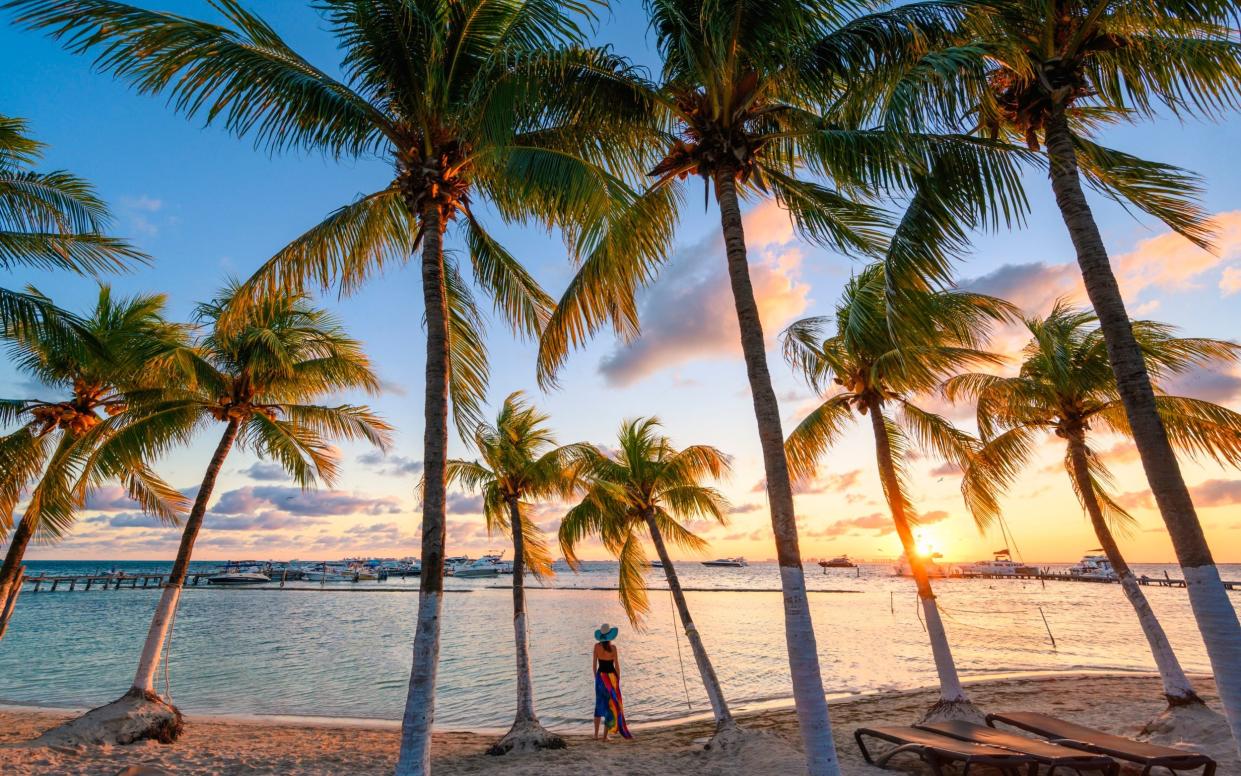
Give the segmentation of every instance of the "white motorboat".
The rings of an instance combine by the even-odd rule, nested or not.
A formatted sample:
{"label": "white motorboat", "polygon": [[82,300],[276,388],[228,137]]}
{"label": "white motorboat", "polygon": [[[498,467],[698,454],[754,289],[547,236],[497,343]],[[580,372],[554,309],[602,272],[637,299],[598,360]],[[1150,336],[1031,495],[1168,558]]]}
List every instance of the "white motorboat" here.
{"label": "white motorboat", "polygon": [[499,575],[501,563],[497,560],[499,556],[489,555],[469,563],[454,566],[453,576],[459,578],[493,577]]}
{"label": "white motorboat", "polygon": [[[937,563],[936,559],[943,556],[939,553],[934,553],[922,559],[924,568],[929,577],[943,578],[948,576],[948,571]],[[894,573],[898,576],[912,576],[912,571],[907,556],[903,553],[894,567]]]}
{"label": "white motorboat", "polygon": [[978,561],[961,569],[961,573],[966,576],[976,575],[983,576],[1006,576],[1029,575],[1037,574],[1038,570],[1033,567],[1013,561],[1009,549],[1005,549],[994,551],[992,560]]}
{"label": "white motorboat", "polygon": [[307,581],[320,582],[342,582],[354,580],[354,574],[347,569],[326,564],[318,564],[303,570],[303,579]]}
{"label": "white motorboat", "polygon": [[[1118,577],[1111,563],[1104,554],[1087,554],[1077,564],[1069,569],[1070,575],[1085,579],[1115,581]],[[1091,553],[1101,553],[1101,550],[1092,550]]]}
{"label": "white motorboat", "polygon": [[702,562],[702,565],[712,567],[747,567],[748,565],[744,557],[723,558]]}
{"label": "white motorboat", "polygon": [[842,555],[829,559],[819,560],[818,565],[824,568],[855,568],[856,564],[851,561],[848,555]]}
{"label": "white motorboat", "polygon": [[270,577],[256,571],[245,571],[239,568],[226,568],[223,572],[208,578],[208,584],[227,586],[241,586],[267,583],[271,581]]}

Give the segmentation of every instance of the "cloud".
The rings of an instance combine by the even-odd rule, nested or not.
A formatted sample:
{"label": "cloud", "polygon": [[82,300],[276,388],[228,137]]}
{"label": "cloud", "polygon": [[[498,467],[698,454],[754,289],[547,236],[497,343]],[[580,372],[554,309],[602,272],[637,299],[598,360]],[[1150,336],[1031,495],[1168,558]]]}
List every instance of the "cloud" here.
{"label": "cloud", "polygon": [[1230,296],[1241,291],[1241,268],[1235,267],[1226,267],[1223,272],[1220,281],[1220,290],[1224,296]]}
{"label": "cloud", "polygon": [[1228,506],[1241,504],[1241,480],[1210,479],[1190,488],[1191,495],[1196,506],[1203,507]]}
{"label": "cloud", "polygon": [[163,209],[163,200],[143,194],[135,197],[129,196],[120,198],[120,209],[125,215],[132,231],[152,237],[159,235],[159,226],[152,220],[152,216]]}
{"label": "cloud", "polygon": [[118,485],[110,485],[99,488],[88,495],[83,508],[87,510],[98,511],[110,511],[135,510],[139,508],[139,504],[127,495],[125,489]]}
{"label": "cloud", "polygon": [[122,512],[117,514],[105,515],[98,515],[86,518],[86,522],[107,525],[114,528],[143,527],[165,527],[165,523],[155,516],[140,512]]}
{"label": "cloud", "polygon": [[762,509],[762,505],[753,503],[745,503],[747,504],[733,505],[729,510],[729,514],[742,514],[754,512]]}
{"label": "cloud", "polygon": [[252,479],[262,481],[284,481],[290,478],[284,467],[277,463],[259,461],[240,471]]}
{"label": "cloud", "polygon": [[[657,371],[695,359],[736,355],[741,351],[734,303],[726,266],[722,237],[713,235],[677,253],[656,283],[644,290],[638,304],[643,333],[639,340],[619,347],[601,361],[599,370],[611,386],[627,386]],[[800,251],[788,245],[794,236],[786,214],[773,202],[766,202],[746,215],[747,243],[751,253],[750,276],[764,329],[771,336],[807,308],[810,286],[799,279]]]}
{"label": "cloud", "polygon": [[[857,483],[862,473],[861,469],[840,473],[822,472],[810,480],[793,482],[793,495],[814,494],[833,492],[842,492],[853,488]],[[750,491],[757,493],[766,492],[766,479],[761,479]]]}
{"label": "cloud", "polygon": [[964,280],[960,286],[969,291],[996,296],[1007,300],[1030,314],[1042,314],[1050,310],[1056,300],[1063,297],[1080,298],[1081,280],[1076,264],[1049,264],[1040,263],[1006,264],[984,275]]}
{"label": "cloud", "polygon": [[806,535],[815,538],[832,538],[862,530],[874,531],[874,536],[881,536],[893,533],[895,529],[889,516],[879,512],[876,512],[855,518],[837,521],[821,529],[808,531]]}
{"label": "cloud", "polygon": [[1221,404],[1235,403],[1241,399],[1241,375],[1233,371],[1220,371],[1204,367],[1196,366],[1181,374],[1174,375],[1163,381],[1163,387],[1171,395],[1187,396]]}
{"label": "cloud", "polygon": [[279,510],[271,510],[255,514],[224,514],[212,513],[206,526],[211,530],[230,531],[275,531],[290,528],[296,528],[328,522],[322,518],[310,517],[304,514],[295,514]]}
{"label": "cloud", "polygon": [[476,495],[470,495],[459,493],[453,493],[448,495],[447,500],[447,508],[451,513],[468,514],[481,514],[483,510],[483,500],[482,496]]}
{"label": "cloud", "polygon": [[271,509],[301,516],[336,516],[358,514],[376,515],[402,512],[400,500],[392,496],[372,497],[340,490],[304,490],[289,486],[247,486],[224,493],[211,511],[220,514],[253,514],[267,509]]}
{"label": "cloud", "polygon": [[1133,251],[1112,257],[1120,285],[1127,296],[1134,296],[1149,287],[1184,291],[1201,287],[1197,281],[1201,275],[1221,264],[1241,257],[1241,210],[1217,213],[1212,220],[1217,230],[1214,252],[1203,250],[1174,232],[1168,231],[1139,242]]}
{"label": "cloud", "polygon": [[951,462],[947,462],[933,468],[929,471],[929,475],[933,477],[939,477],[954,476],[962,474],[963,470],[958,464]]}
{"label": "cloud", "polygon": [[357,457],[357,462],[375,470],[386,476],[419,475],[423,470],[423,462],[399,455],[386,455],[379,451],[369,451]]}

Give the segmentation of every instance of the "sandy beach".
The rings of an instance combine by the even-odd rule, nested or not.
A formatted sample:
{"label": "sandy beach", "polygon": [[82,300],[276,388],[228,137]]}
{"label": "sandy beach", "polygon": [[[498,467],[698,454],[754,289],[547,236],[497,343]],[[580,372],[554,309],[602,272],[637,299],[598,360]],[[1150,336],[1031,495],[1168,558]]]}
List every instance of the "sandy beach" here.
{"label": "sandy beach", "polygon": [[[295,774],[315,776],[389,774],[394,764],[399,734],[394,724],[238,721],[209,717],[191,717],[184,736],[173,746],[154,744],[69,750],[24,747],[20,744],[69,715],[64,712],[40,710],[0,711],[0,773],[36,776],[113,776],[129,766],[144,766],[180,776],[229,776],[235,774]],[[787,708],[742,715],[741,724],[764,735],[752,737],[737,751],[718,753],[700,751],[701,741],[712,732],[710,723],[692,722],[638,730],[634,741],[595,742],[587,735],[570,735],[567,750],[491,758],[483,753],[493,737],[476,733],[448,732],[435,735],[435,770],[437,774],[482,776],[501,773],[516,776],[659,776],[670,774],[725,776],[801,772],[795,715]],[[970,686],[974,700],[985,710],[1042,710],[1116,733],[1135,735],[1162,707],[1156,677],[1077,674],[987,681]],[[832,716],[844,775],[884,773],[864,764],[852,740],[852,731],[860,725],[909,723],[935,698],[931,690],[854,697],[832,703]],[[1194,741],[1220,759],[1220,774],[1241,773],[1241,768],[1227,741]],[[1210,704],[1216,701],[1209,678],[1197,679]],[[904,762],[905,773],[930,773],[913,761]]]}

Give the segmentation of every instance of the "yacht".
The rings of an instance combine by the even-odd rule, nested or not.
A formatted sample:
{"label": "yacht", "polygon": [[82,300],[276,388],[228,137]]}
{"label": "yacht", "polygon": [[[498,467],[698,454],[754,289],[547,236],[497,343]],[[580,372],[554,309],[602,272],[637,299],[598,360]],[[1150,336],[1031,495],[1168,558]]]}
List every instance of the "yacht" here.
{"label": "yacht", "polygon": [[335,582],[354,581],[354,574],[345,568],[324,563],[320,563],[304,569],[302,578],[307,581],[320,582]]}
{"label": "yacht", "polygon": [[[454,567],[453,577],[461,578],[493,577],[501,573],[500,568],[502,564],[498,555],[487,555],[472,562],[464,564],[459,564]],[[509,564],[509,573],[511,573],[511,564]]]}
{"label": "yacht", "polygon": [[829,559],[825,559],[818,561],[818,565],[824,568],[855,568],[856,564],[846,555],[842,555]]}
{"label": "yacht", "polygon": [[227,586],[240,586],[267,583],[271,581],[270,577],[253,569],[248,570],[244,567],[233,565],[227,565],[222,572],[208,578],[208,584]]}
{"label": "yacht", "polygon": [[[1118,577],[1111,563],[1104,554],[1087,554],[1074,566],[1070,567],[1069,571],[1070,575],[1084,579],[1115,581]],[[1101,553],[1102,550],[1097,549],[1090,551],[1092,553]]]}
{"label": "yacht", "polygon": [[702,562],[702,565],[712,567],[746,567],[749,565],[743,557],[734,557],[732,558],[724,558],[707,561]]}
{"label": "yacht", "polygon": [[664,568],[664,563],[660,560],[656,559],[648,562],[648,566],[651,568],[662,569]]}
{"label": "yacht", "polygon": [[[936,559],[942,558],[942,554],[938,553],[933,553],[932,555],[923,559],[923,564],[928,577],[934,577],[941,578],[949,576],[948,570],[938,564]],[[894,573],[898,576],[912,576],[912,571],[906,555],[902,554],[894,568]]]}
{"label": "yacht", "polygon": [[1004,576],[1033,575],[1038,573],[1038,569],[1027,565],[1018,563],[1012,560],[1010,551],[1006,548],[994,552],[991,560],[978,561],[961,569],[963,575]]}

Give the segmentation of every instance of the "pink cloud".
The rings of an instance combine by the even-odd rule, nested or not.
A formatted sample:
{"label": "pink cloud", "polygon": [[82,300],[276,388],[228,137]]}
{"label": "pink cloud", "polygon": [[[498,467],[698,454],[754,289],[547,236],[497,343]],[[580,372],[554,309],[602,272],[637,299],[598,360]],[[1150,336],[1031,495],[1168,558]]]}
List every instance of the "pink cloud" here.
{"label": "pink cloud", "polygon": [[[626,386],[660,370],[700,358],[739,356],[739,334],[730,282],[727,275],[722,238],[717,233],[690,248],[680,251],[653,286],[645,291],[639,305],[643,334],[637,341],[619,347],[601,361],[600,371],[611,385]],[[788,244],[794,236],[786,213],[773,203],[768,203],[747,214],[747,241],[750,252],[750,276],[764,329],[770,341],[790,321],[807,309],[810,286],[800,279],[801,252]]]}

